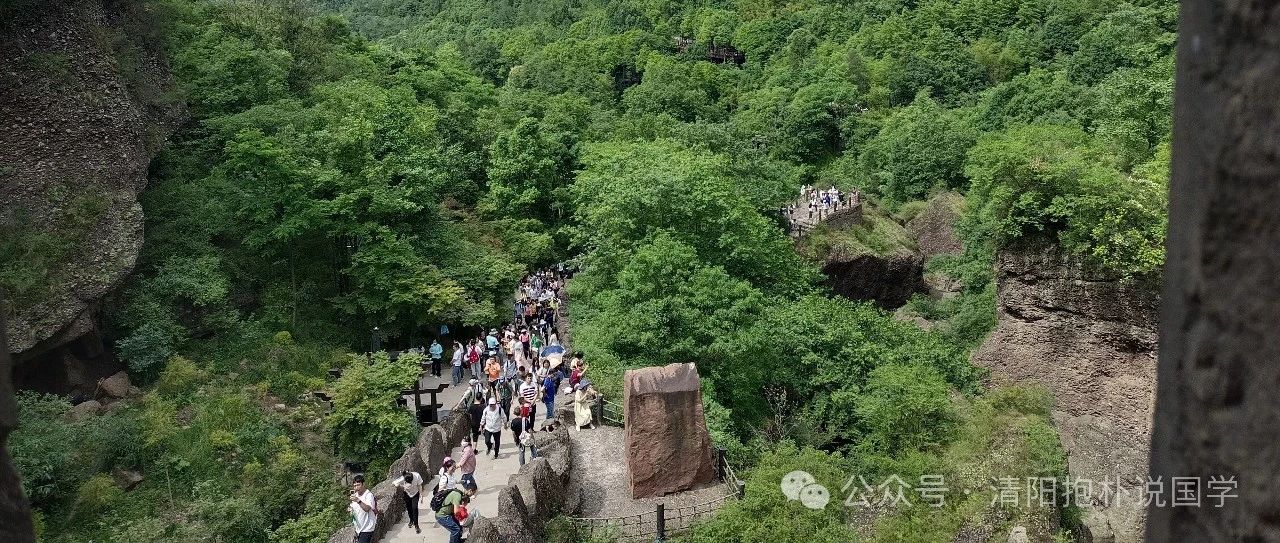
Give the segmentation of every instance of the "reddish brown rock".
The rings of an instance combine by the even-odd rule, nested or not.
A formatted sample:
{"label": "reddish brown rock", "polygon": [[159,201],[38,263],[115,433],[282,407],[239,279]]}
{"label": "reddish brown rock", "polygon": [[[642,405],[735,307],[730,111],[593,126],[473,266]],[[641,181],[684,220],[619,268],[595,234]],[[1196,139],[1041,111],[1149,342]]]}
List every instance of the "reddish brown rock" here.
{"label": "reddish brown rock", "polygon": [[624,394],[626,437],[626,451],[632,498],[653,497],[691,489],[714,480],[715,474],[712,445],[705,422],[697,370],[693,364],[672,364],[667,366],[628,370],[624,377]]}

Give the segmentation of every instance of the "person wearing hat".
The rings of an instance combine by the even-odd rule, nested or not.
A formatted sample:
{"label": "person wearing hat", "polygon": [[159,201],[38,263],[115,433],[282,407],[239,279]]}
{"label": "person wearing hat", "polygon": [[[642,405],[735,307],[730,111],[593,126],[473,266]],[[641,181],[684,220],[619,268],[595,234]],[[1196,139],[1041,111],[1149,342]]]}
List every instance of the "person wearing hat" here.
{"label": "person wearing hat", "polygon": [[463,485],[477,486],[475,481],[474,474],[476,466],[476,458],[474,446],[470,440],[463,439],[461,443],[463,449],[458,463],[459,469],[462,473],[460,480]]}
{"label": "person wearing hat", "polygon": [[463,401],[464,404],[469,406],[478,399],[483,399],[485,392],[485,388],[479,379],[473,378],[469,380],[469,390],[464,394]]}
{"label": "person wearing hat", "polygon": [[485,341],[487,346],[488,350],[493,351],[497,349],[499,342],[497,336],[497,329],[491,329]]}
{"label": "person wearing hat", "polygon": [[487,450],[486,455],[491,450],[495,459],[499,455],[501,431],[503,429],[505,417],[503,413],[499,408],[495,398],[490,398],[487,409],[483,412],[482,419],[482,428],[484,432]]}

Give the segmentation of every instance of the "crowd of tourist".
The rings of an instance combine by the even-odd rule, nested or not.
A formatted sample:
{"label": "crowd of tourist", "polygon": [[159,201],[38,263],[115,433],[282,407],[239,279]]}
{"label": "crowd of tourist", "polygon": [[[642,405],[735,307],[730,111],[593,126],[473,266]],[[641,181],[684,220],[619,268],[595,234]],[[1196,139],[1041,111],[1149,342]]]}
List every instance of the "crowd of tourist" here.
{"label": "crowd of tourist", "polygon": [[[480,440],[483,436],[486,458],[498,459],[506,432],[508,445],[518,448],[520,466],[539,455],[533,443],[534,432],[554,430],[556,397],[567,379],[566,395],[573,394],[575,427],[579,429],[594,427],[592,407],[599,397],[587,375],[588,368],[580,351],[568,357],[555,329],[564,298],[564,284],[568,275],[562,266],[533,273],[523,280],[515,296],[511,323],[478,334],[467,342],[453,341],[450,361],[452,386],[467,385],[461,404],[467,410],[471,426],[469,437],[462,440],[459,458],[444,457],[429,502],[437,523],[450,533],[449,543],[460,543],[473,517],[467,508],[478,489],[475,477]],[[411,526],[421,533],[418,517],[419,500],[427,481],[418,472],[407,471],[392,483],[401,488]],[[360,477],[361,494],[353,491],[351,509],[359,543],[363,534],[372,535],[373,521],[364,515],[374,507]],[[431,358],[431,374],[440,377],[444,348],[434,340],[427,351]],[[537,425],[540,403],[543,410],[543,424]]]}
{"label": "crowd of tourist", "polygon": [[[859,202],[859,191],[842,191],[833,185],[826,189],[817,189],[813,185],[805,184],[800,189],[800,195],[798,199],[779,210],[783,216],[788,222],[788,226],[792,233],[812,224],[837,211],[857,206]],[[801,206],[807,207],[807,213],[796,213]]]}

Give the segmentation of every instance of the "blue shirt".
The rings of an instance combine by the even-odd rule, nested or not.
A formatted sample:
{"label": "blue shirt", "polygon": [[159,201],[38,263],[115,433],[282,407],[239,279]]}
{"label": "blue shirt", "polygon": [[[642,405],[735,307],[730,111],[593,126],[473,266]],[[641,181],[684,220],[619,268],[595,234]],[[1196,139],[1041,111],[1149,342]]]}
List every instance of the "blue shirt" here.
{"label": "blue shirt", "polygon": [[496,349],[498,345],[498,339],[494,335],[490,335],[486,337],[486,342],[489,349]]}
{"label": "blue shirt", "polygon": [[438,359],[442,357],[443,349],[441,345],[433,342],[430,348],[429,352],[432,359]]}

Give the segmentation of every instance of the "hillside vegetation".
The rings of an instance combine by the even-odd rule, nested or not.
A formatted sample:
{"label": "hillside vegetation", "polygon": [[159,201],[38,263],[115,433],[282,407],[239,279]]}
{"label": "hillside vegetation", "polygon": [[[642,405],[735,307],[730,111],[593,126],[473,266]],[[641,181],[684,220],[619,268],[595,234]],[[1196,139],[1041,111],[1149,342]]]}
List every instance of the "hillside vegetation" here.
{"label": "hillside vegetation", "polygon": [[[13,448],[51,541],[153,541],[319,541],[342,522],[331,466],[347,454],[396,455],[410,433],[406,418],[376,428],[329,423],[299,395],[324,384],[325,370],[368,348],[375,325],[387,343],[414,344],[437,325],[488,325],[502,321],[519,276],[536,266],[572,257],[583,269],[570,284],[576,350],[583,350],[600,389],[615,396],[626,368],[689,361],[699,363],[712,433],[748,477],[748,497],[687,537],[697,541],[773,541],[803,533],[848,542],[851,528],[843,506],[812,512],[776,493],[779,475],[806,466],[834,490],[848,477],[947,475],[982,488],[941,510],[888,510],[871,523],[872,541],[950,541],[964,526],[1030,524],[1038,542],[1074,528],[1072,511],[989,512],[989,477],[1064,476],[1065,463],[1041,392],[1017,389],[983,392],[967,352],[994,323],[993,254],[1020,243],[1048,243],[1121,276],[1155,274],[1162,264],[1176,4],[1170,1],[1004,0],[670,2],[657,0],[316,0],[237,1],[151,0],[164,22],[172,68],[193,116],[154,163],[144,202],[147,243],[132,283],[108,308],[118,353],[151,389],[137,405],[88,423],[115,437],[100,450],[39,457],[66,431],[57,400],[31,397]],[[965,193],[964,255],[930,264],[963,280],[964,294],[936,310],[952,324],[934,332],[895,320],[870,304],[834,299],[819,287],[816,266],[795,252],[773,212],[807,183],[861,190],[889,212],[945,189]],[[335,411],[387,409],[403,375],[353,371],[338,388],[374,390]],[[145,470],[148,481],[125,496],[104,475],[125,467]],[[708,48],[729,45],[746,55],[743,65],[707,61]],[[672,37],[693,40],[682,52]]]}

